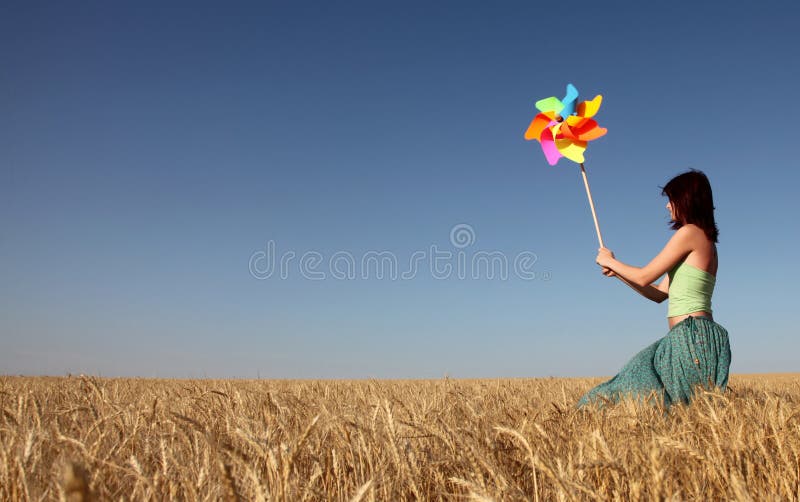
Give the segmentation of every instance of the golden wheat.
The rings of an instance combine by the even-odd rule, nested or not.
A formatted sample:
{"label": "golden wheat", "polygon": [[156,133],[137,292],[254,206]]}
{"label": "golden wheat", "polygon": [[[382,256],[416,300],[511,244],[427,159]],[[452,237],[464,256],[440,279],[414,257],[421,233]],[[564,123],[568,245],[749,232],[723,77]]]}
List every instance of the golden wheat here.
{"label": "golden wheat", "polygon": [[742,375],[733,377],[727,393],[699,391],[693,404],[665,410],[629,400],[600,410],[576,410],[573,403],[599,379],[549,379],[370,381],[277,381],[104,379],[89,377],[53,378],[0,377],[0,500],[324,500],[359,501],[384,500],[796,500],[800,499],[800,375]]}

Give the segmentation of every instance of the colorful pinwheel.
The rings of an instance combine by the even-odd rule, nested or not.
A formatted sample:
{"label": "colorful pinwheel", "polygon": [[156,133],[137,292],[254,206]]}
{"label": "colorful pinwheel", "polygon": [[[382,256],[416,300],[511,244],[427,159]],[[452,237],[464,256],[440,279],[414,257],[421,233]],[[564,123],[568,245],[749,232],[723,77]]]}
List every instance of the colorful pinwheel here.
{"label": "colorful pinwheel", "polygon": [[537,101],[535,106],[541,113],[535,116],[524,135],[526,140],[536,139],[540,142],[544,155],[550,165],[555,165],[562,156],[580,164],[581,170],[595,225],[600,247],[604,247],[597,217],[584,166],[584,152],[589,141],[596,139],[606,134],[607,130],[600,127],[592,118],[600,108],[603,96],[597,95],[594,99],[576,104],[579,91],[571,84],[567,84],[566,94],[562,101],[553,96]]}
{"label": "colorful pinwheel", "polygon": [[598,95],[590,101],[584,101],[576,105],[578,95],[578,91],[572,84],[568,84],[565,97],[562,101],[555,97],[551,97],[540,100],[535,103],[536,108],[541,112],[532,120],[524,136],[526,140],[536,139],[540,142],[544,155],[550,165],[555,165],[562,156],[577,163],[584,162],[584,152],[589,141],[596,139],[606,134],[607,129],[600,127],[596,121],[592,119],[599,109],[602,101],[602,96]]}

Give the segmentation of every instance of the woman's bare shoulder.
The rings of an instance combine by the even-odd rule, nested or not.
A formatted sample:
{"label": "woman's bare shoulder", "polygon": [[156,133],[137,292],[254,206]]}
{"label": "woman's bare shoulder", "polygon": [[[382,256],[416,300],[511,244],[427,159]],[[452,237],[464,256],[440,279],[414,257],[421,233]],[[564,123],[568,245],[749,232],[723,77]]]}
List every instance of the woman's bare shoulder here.
{"label": "woman's bare shoulder", "polygon": [[703,229],[697,225],[692,223],[690,223],[680,227],[686,229],[687,234],[691,235],[692,239],[697,239],[701,243],[708,243],[715,247],[713,242],[711,242]]}
{"label": "woman's bare shoulder", "polygon": [[686,259],[688,263],[709,272],[713,275],[717,275],[718,261],[717,248],[715,243],[709,239],[702,228],[694,224],[688,224],[681,227],[687,229],[687,233],[690,237],[693,249],[689,254]]}

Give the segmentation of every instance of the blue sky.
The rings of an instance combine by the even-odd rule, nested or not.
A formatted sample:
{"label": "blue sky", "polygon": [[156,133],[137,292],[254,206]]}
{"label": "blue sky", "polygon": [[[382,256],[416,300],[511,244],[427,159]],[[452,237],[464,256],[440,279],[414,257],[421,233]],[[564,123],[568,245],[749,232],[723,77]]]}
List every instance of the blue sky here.
{"label": "blue sky", "polygon": [[[672,234],[659,186],[691,167],[703,170],[712,181],[720,236],[720,262],[713,304],[715,319],[730,332],[734,372],[799,371],[793,311],[799,239],[794,213],[798,180],[795,149],[800,111],[795,25],[800,5],[788,2],[571,2],[568,7],[550,2],[485,2],[207,3],[7,3],[0,9],[0,363],[0,374],[90,373],[111,376],[311,378],[392,378],[586,376],[614,374],[630,356],[667,332],[666,305],[648,302],[617,279],[603,277],[594,261],[598,244],[579,168],[565,159],[550,168],[536,143],[522,140],[537,99],[562,93],[567,82],[575,83],[583,98],[605,95],[597,120],[610,132],[588,147],[586,166],[605,244],[624,262],[641,267],[657,254]],[[435,275],[429,269],[432,247],[468,264],[479,252],[497,252],[511,264],[516,256],[533,256],[533,278]],[[372,252],[390,253],[403,271],[422,252],[418,273],[394,280],[356,268],[356,278],[336,278],[330,269],[333,256],[358,265]],[[285,274],[258,278],[258,262],[272,241],[277,258],[294,255]],[[468,239],[460,249],[450,239],[457,224]],[[307,269],[324,274],[324,280],[307,279]]]}

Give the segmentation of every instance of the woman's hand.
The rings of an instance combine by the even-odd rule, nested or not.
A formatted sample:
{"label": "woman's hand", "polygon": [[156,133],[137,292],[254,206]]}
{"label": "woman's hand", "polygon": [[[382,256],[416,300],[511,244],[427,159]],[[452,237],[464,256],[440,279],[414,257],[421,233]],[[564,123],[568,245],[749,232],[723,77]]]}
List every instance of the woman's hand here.
{"label": "woman's hand", "polygon": [[603,267],[602,270],[603,275],[607,276],[608,277],[612,277],[616,276],[616,273],[614,271],[607,267]]}
{"label": "woman's hand", "polygon": [[598,249],[598,253],[596,259],[596,263],[605,269],[608,268],[609,270],[611,265],[614,258],[614,253],[606,247],[602,247]]}

